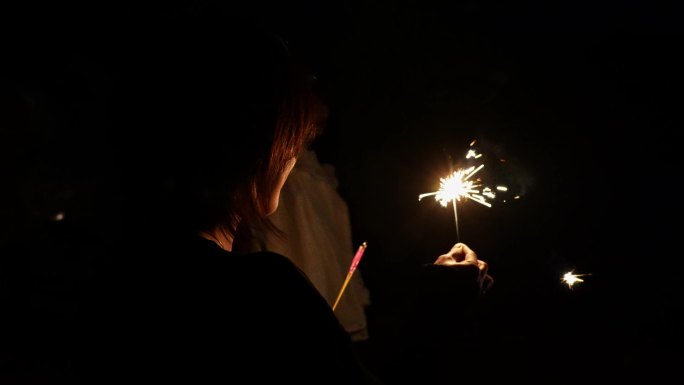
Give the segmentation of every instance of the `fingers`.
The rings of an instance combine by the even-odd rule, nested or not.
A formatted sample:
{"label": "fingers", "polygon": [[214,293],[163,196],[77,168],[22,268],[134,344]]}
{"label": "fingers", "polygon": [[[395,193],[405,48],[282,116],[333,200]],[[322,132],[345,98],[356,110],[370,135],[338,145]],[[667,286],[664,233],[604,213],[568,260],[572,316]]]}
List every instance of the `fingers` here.
{"label": "fingers", "polygon": [[479,276],[480,282],[483,282],[485,278],[488,274],[487,275],[488,269],[488,264],[484,261],[480,260],[477,260],[477,264],[479,271]]}
{"label": "fingers", "polygon": [[456,260],[450,255],[448,254],[443,254],[445,255],[440,255],[434,263],[438,265],[452,266],[453,265],[457,264]]}
{"label": "fingers", "polygon": [[466,245],[462,243],[456,243],[451,249],[448,253],[439,256],[435,262],[435,264],[442,265],[469,264],[475,265],[479,268],[477,256],[475,252]]}
{"label": "fingers", "polygon": [[439,256],[434,263],[437,265],[448,266],[453,266],[470,269],[477,266],[477,283],[480,289],[480,293],[484,294],[492,287],[494,280],[488,273],[489,266],[485,261],[477,259],[476,253],[466,245],[461,243],[456,243],[448,253]]}
{"label": "fingers", "polygon": [[478,261],[476,253],[466,245],[464,244],[460,244],[462,249],[462,251],[464,254],[464,260],[473,263],[477,263]]}
{"label": "fingers", "polygon": [[492,286],[494,282],[494,280],[490,275],[486,275],[482,283],[482,287],[481,290],[482,294],[485,294]]}
{"label": "fingers", "polygon": [[485,261],[479,260],[478,261],[479,275],[478,279],[480,283],[481,293],[484,294],[490,289],[493,284],[493,279],[488,273],[488,265]]}
{"label": "fingers", "polygon": [[475,264],[477,263],[477,256],[475,252],[466,245],[462,243],[456,243],[447,254],[454,258],[458,262],[464,261],[469,262]]}

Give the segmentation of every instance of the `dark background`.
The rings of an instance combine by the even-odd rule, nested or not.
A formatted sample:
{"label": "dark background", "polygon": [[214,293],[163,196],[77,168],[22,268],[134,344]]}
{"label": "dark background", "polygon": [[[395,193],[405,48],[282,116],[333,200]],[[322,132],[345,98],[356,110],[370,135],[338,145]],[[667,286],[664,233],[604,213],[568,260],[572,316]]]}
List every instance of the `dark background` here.
{"label": "dark background", "polygon": [[[504,182],[522,198],[485,207],[471,201],[459,204],[460,239],[475,249],[480,257],[488,262],[496,283],[488,296],[483,319],[482,361],[493,363],[488,370],[515,378],[560,382],[586,379],[588,372],[614,380],[674,373],[682,356],[680,254],[675,241],[681,208],[675,187],[679,162],[676,147],[682,139],[681,90],[681,7],[647,2],[553,2],[460,2],[447,4],[431,2],[352,2],[320,10],[322,17],[307,7],[292,41],[310,45],[331,106],[331,117],[319,147],[320,159],[336,164],[341,192],[350,205],[355,243],[370,242],[360,269],[371,292],[371,338],[394,338],[390,330],[401,313],[404,294],[412,289],[412,271],[448,249],[456,240],[453,212],[431,200],[417,201],[418,194],[436,190],[439,177],[448,174],[448,155],[459,161],[474,138],[487,161],[482,177]],[[591,273],[571,290],[559,281],[564,272]]]}
{"label": "dark background", "polygon": [[[302,1],[223,6],[270,27],[282,35],[315,72],[330,110],[329,120],[315,148],[321,160],[336,166],[340,192],[349,204],[355,245],[367,240],[369,247],[359,268],[372,296],[369,314],[371,342],[371,364],[382,370],[383,342],[397,337],[394,329],[412,287],[415,269],[449,249],[456,241],[453,212],[430,199],[418,202],[418,194],[436,190],[439,178],[448,173],[450,155],[457,167],[472,139],[484,155],[483,180],[506,184],[519,199],[496,201],[491,209],[470,201],[459,204],[460,240],[471,246],[489,264],[496,283],[484,301],[481,320],[482,348],[475,352],[491,371],[514,379],[559,382],[585,380],[593,370],[607,379],[629,379],[637,375],[664,376],[676,373],[681,358],[681,254],[675,240],[681,211],[677,148],[682,138],[681,5],[640,1],[566,2],[507,2],[501,1],[421,2],[342,1],[328,2]],[[165,4],[161,5],[65,6],[34,10],[31,25],[14,33],[45,35],[39,49],[69,46],[98,47],[92,38],[101,32],[110,40],[132,23],[145,24],[146,17],[165,12],[195,12],[204,5]],[[560,282],[563,272],[591,273],[571,290]],[[50,34],[34,26],[59,25]],[[459,324],[438,326],[457,331]]]}

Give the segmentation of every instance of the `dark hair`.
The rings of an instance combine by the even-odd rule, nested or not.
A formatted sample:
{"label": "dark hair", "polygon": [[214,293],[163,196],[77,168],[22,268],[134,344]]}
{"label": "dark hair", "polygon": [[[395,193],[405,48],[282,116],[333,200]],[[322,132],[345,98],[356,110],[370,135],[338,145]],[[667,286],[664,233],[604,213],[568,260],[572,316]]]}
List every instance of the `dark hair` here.
{"label": "dark hair", "polygon": [[207,17],[190,20],[175,20],[149,34],[121,64],[125,70],[117,92],[121,108],[119,126],[123,129],[120,141],[130,195],[134,202],[135,213],[166,227],[170,226],[187,231],[206,231],[218,227],[232,236],[236,236],[238,219],[241,226],[264,226],[275,229],[267,217],[270,195],[288,162],[314,140],[325,117],[326,109],[315,91],[315,79],[291,54],[286,43],[275,35],[244,23]]}

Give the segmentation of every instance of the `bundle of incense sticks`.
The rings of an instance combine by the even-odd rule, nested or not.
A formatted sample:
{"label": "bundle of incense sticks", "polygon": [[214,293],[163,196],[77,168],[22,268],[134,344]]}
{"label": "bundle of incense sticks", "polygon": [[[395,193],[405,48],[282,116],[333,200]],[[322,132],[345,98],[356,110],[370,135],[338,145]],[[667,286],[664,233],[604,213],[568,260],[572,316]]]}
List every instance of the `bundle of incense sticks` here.
{"label": "bundle of incense sticks", "polygon": [[335,302],[332,309],[335,310],[347,286],[351,279],[353,274],[357,267],[362,257],[367,246],[367,242],[363,242],[361,246],[358,249],[352,261],[350,268],[343,284]]}

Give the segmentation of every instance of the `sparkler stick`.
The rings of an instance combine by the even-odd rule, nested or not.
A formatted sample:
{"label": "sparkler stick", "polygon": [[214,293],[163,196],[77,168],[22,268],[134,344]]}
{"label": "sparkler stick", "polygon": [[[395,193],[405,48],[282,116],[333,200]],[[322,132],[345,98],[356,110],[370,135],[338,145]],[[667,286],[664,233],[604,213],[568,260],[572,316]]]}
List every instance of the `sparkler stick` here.
{"label": "sparkler stick", "polygon": [[[458,216],[457,211],[456,200],[454,197],[452,200],[452,204],[453,208],[455,221],[456,235],[456,243],[460,242],[460,235],[458,221]],[[450,173],[454,173],[453,166],[452,157],[448,155]],[[470,144],[474,144],[474,142]]]}
{"label": "sparkler stick", "polygon": [[332,309],[335,310],[342,296],[342,295],[351,279],[353,274],[357,267],[362,257],[367,246],[367,242],[363,242],[361,246],[358,249],[352,261],[350,268],[343,284],[335,302]]}
{"label": "sparkler stick", "polygon": [[454,213],[456,232],[456,241],[457,243],[460,242],[460,238],[458,222],[457,208],[456,203],[456,199],[452,199],[452,204]]}

